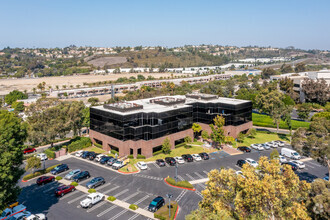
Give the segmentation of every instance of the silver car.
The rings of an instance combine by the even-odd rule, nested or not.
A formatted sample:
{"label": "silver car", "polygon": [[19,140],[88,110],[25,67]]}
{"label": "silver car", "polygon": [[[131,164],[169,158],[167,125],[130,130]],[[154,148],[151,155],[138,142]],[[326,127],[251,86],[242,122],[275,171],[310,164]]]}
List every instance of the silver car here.
{"label": "silver car", "polygon": [[82,171],[80,169],[76,169],[71,171],[65,176],[65,179],[70,180],[76,175]]}

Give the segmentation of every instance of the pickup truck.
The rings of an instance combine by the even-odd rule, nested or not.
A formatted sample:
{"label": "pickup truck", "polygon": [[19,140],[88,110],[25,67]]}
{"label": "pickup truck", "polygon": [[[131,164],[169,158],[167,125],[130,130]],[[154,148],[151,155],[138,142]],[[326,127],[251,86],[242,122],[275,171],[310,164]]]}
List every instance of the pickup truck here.
{"label": "pickup truck", "polygon": [[95,192],[97,193],[92,193],[87,196],[87,198],[81,201],[80,204],[82,208],[90,208],[97,203],[105,199],[105,195],[101,193],[99,193]]}
{"label": "pickup truck", "polygon": [[1,215],[0,220],[11,219],[9,218],[19,213],[26,211],[26,207],[23,205],[18,205],[12,208],[7,208],[3,211]]}
{"label": "pickup truck", "polygon": [[119,161],[119,160],[113,164],[112,167],[113,169],[118,170],[126,165],[127,164],[123,161]]}

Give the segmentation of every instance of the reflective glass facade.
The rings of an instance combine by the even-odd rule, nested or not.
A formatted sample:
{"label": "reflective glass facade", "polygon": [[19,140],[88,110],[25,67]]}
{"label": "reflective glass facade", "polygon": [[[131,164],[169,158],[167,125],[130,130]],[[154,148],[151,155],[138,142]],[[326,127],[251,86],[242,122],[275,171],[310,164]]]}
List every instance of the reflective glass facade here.
{"label": "reflective glass facade", "polygon": [[207,124],[213,123],[213,118],[217,115],[222,114],[226,120],[226,125],[233,125],[235,126],[243,124],[252,120],[252,103],[250,102],[234,105],[226,104],[222,103],[200,102],[197,101],[193,103],[186,103],[187,107],[182,108],[182,107],[159,113],[145,113],[141,112],[124,115],[115,113],[117,111],[110,111],[93,108],[90,109],[90,129],[123,141],[130,140],[151,140],[191,128],[193,122],[199,122]]}

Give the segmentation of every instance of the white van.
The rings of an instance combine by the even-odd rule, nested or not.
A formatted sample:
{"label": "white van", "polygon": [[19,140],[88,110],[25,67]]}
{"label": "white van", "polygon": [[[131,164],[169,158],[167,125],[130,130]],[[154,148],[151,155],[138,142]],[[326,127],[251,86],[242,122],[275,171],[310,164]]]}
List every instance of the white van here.
{"label": "white van", "polygon": [[281,151],[281,155],[288,157],[292,159],[297,160],[301,159],[301,156],[295,151],[291,149],[286,148],[282,148]]}

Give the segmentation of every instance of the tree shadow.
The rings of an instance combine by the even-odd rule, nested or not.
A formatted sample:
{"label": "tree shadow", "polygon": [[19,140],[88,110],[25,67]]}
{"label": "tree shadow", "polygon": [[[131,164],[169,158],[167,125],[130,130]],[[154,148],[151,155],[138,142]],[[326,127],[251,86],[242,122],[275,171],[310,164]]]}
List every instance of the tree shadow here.
{"label": "tree shadow", "polygon": [[287,135],[283,134],[277,134],[278,136],[281,140],[290,141],[290,140]]}
{"label": "tree shadow", "polygon": [[297,176],[298,176],[300,180],[305,180],[305,181],[310,183],[314,181],[314,180],[318,178],[318,177],[305,171],[306,172],[295,172]]}

